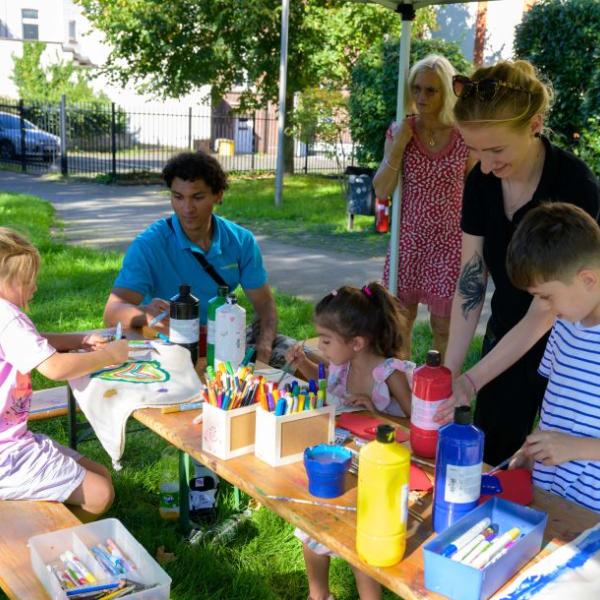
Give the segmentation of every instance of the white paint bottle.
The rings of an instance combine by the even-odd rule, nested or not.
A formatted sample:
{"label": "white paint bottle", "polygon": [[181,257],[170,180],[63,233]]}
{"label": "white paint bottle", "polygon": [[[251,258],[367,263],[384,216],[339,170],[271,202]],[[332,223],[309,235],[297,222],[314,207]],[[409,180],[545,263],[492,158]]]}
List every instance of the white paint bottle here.
{"label": "white paint bottle", "polygon": [[217,309],[215,315],[215,368],[221,362],[225,362],[229,361],[235,371],[244,358],[246,347],[246,310],[238,304],[236,294],[229,294],[226,298],[226,303]]}

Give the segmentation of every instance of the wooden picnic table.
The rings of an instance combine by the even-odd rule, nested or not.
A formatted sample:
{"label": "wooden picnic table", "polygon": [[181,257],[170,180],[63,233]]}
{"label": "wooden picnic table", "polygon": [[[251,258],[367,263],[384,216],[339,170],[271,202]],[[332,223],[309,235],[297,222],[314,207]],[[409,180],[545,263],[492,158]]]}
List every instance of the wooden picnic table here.
{"label": "wooden picnic table", "polygon": [[[191,423],[199,411],[162,414],[160,409],[137,409],[133,414],[134,418],[178,448],[217,473],[221,477],[242,490],[278,514],[292,525],[299,527],[353,565],[358,567],[406,600],[436,599],[443,597],[425,589],[424,581],[422,545],[432,536],[431,513],[432,493],[425,497],[420,505],[415,504],[411,507],[425,519],[420,523],[409,514],[406,552],[402,561],[393,567],[379,568],[370,566],[360,560],[355,550],[356,514],[352,512],[268,499],[269,495],[311,499],[307,487],[307,478],[302,462],[273,468],[251,454],[228,460],[221,460],[203,451],[201,447],[201,425]],[[548,513],[548,524],[545,534],[545,541],[550,543],[545,552],[573,539],[582,531],[596,524],[599,518],[596,514],[562,498],[536,489],[533,507]],[[349,472],[346,476],[344,495],[332,500],[332,504],[356,506],[357,478]],[[408,426],[407,420],[399,420],[401,426]]]}

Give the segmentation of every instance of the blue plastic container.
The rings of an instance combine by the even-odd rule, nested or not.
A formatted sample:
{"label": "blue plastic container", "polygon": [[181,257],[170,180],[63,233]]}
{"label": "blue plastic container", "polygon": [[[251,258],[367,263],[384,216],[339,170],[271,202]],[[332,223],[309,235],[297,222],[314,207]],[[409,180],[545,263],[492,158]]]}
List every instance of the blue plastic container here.
{"label": "blue plastic container", "polygon": [[304,449],[304,462],[308,478],[308,490],[314,496],[325,498],[332,498],[342,495],[344,491],[344,477],[350,466],[352,458],[351,452],[347,449],[340,446],[323,444]]}
{"label": "blue plastic container", "polygon": [[[544,532],[547,522],[546,513],[498,498],[492,498],[458,521],[423,547],[425,576],[425,587],[429,590],[446,596],[455,600],[484,600],[490,597],[532,558],[540,551]],[[499,526],[499,536],[514,527],[519,527],[522,535],[506,554],[493,563],[481,570],[455,561],[443,555],[444,550],[455,540],[480,521],[486,517]]]}
{"label": "blue plastic container", "polygon": [[460,406],[455,409],[454,422],[439,429],[435,474],[433,513],[433,529],[439,533],[454,523],[476,507],[481,493],[481,478],[483,461],[484,435],[482,431],[471,424],[471,409],[467,406]]}

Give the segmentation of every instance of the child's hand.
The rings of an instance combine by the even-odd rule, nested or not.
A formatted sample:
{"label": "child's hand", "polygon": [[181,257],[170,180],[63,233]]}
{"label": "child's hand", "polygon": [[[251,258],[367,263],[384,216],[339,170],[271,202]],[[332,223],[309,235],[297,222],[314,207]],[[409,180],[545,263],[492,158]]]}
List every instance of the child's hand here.
{"label": "child's hand", "polygon": [[296,369],[300,369],[303,363],[307,360],[307,356],[304,350],[303,343],[297,343],[288,349],[286,356],[286,361],[290,364]]}
{"label": "child's hand", "polygon": [[109,355],[109,362],[106,364],[120,364],[128,360],[129,352],[129,345],[127,339],[122,339],[107,343],[103,349]]}
{"label": "child's hand", "polygon": [[535,460],[529,455],[528,450],[528,446],[527,441],[514,455],[509,464],[507,469],[525,468],[531,471],[533,467]]}
{"label": "child's hand", "polygon": [[370,396],[366,394],[353,394],[349,393],[344,397],[343,401],[343,405],[352,406],[361,406],[372,412],[375,412],[375,408]]}
{"label": "child's hand", "polygon": [[574,460],[578,460],[577,447],[577,438],[573,436],[555,431],[543,431],[538,429],[532,433],[527,437],[525,446],[528,454],[533,460],[538,461],[545,465],[557,465]]}
{"label": "child's hand", "polygon": [[455,406],[470,406],[472,397],[474,396],[474,390],[472,384],[462,375],[453,380],[453,392],[451,396],[439,406],[434,416],[434,421],[444,424],[453,420],[454,413]]}
{"label": "child's hand", "polygon": [[111,337],[103,334],[96,333],[92,333],[84,336],[81,345],[82,349],[89,350],[98,350],[105,347],[110,341]]}

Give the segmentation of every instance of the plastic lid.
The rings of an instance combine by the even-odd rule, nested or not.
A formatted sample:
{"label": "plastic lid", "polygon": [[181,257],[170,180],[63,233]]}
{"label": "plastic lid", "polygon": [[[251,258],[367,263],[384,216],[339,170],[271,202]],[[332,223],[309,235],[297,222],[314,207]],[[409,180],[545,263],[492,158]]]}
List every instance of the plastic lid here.
{"label": "plastic lid", "polygon": [[381,424],[377,426],[376,437],[377,441],[384,443],[391,443],[395,441],[395,430],[392,426],[385,424]]}
{"label": "plastic lid", "polygon": [[237,304],[237,298],[235,294],[230,294],[226,296],[226,300],[227,304]]}
{"label": "plastic lid", "polygon": [[191,291],[191,289],[190,285],[186,284],[181,284],[179,288],[179,292],[181,296],[189,295]]}
{"label": "plastic lid", "polygon": [[227,286],[223,286],[219,285],[217,289],[217,295],[225,297],[229,292],[229,287]]}
{"label": "plastic lid", "polygon": [[459,424],[463,424],[468,425],[472,423],[471,410],[470,406],[459,406],[454,408],[454,423]]}
{"label": "plastic lid", "polygon": [[427,366],[437,367],[441,365],[441,355],[439,351],[435,350],[429,350],[426,356],[426,362]]}

